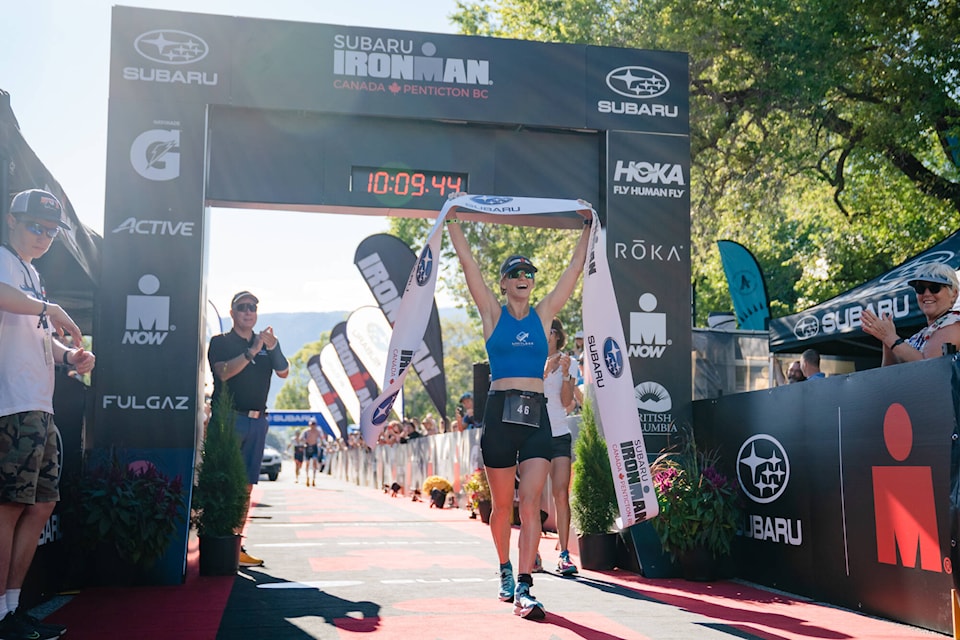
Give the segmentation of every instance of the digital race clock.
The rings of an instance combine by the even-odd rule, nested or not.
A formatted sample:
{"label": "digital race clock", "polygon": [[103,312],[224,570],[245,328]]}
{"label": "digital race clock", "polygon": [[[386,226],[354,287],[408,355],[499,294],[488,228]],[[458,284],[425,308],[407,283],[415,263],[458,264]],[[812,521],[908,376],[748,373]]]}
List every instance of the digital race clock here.
{"label": "digital race clock", "polygon": [[397,206],[407,204],[419,199],[426,199],[442,203],[450,193],[466,192],[468,187],[468,177],[466,173],[412,169],[385,166],[381,167],[354,166],[351,170],[351,192],[375,196],[386,205]]}

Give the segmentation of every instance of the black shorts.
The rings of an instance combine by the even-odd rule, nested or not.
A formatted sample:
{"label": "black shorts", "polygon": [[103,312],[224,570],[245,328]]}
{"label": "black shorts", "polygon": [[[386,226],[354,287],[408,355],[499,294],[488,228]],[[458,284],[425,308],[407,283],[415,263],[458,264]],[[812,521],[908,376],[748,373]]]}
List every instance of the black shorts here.
{"label": "black shorts", "polygon": [[294,449],[294,460],[298,462],[303,462],[304,459],[305,447],[301,446],[296,446]]}
{"label": "black shorts", "polygon": [[552,454],[551,459],[555,459],[563,457],[572,458],[572,435],[569,433],[552,438]]}
{"label": "black shorts", "polygon": [[486,467],[497,468],[507,468],[515,466],[519,462],[534,458],[551,459],[552,443],[552,434],[546,406],[546,398],[541,394],[534,394],[540,405],[540,414],[539,427],[526,426],[512,423],[506,423],[502,420],[506,391],[491,391],[488,396],[485,408],[483,427],[480,445],[483,462]]}

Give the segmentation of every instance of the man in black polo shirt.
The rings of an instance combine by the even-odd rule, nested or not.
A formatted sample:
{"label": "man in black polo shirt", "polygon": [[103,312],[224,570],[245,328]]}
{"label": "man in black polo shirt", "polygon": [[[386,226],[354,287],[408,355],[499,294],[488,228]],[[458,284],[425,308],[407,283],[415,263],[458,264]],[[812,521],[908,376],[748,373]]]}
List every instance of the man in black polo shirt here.
{"label": "man in black polo shirt", "polygon": [[[257,320],[258,298],[246,290],[233,296],[230,314],[234,324],[230,332],[213,337],[208,348],[208,359],[214,378],[212,405],[216,411],[218,398],[225,384],[232,395],[236,417],[236,428],[248,476],[247,511],[252,486],[258,482],[268,426],[266,414],[266,403],[273,371],[281,378],[287,378],[290,367],[270,326],[258,333],[253,330]],[[261,566],[262,560],[250,555],[241,547],[240,566]]]}

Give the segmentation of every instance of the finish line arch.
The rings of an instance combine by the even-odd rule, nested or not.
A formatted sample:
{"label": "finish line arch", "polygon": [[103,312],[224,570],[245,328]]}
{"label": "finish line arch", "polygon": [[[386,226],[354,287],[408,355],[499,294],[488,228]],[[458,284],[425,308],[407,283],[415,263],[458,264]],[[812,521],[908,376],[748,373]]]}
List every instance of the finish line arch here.
{"label": "finish line arch", "polygon": [[[110,89],[102,278],[94,330],[98,359],[94,382],[94,413],[86,432],[86,448],[120,447],[156,463],[166,473],[192,478],[203,393],[205,207],[264,208],[382,215],[435,216],[450,191],[517,196],[586,199],[594,204],[606,226],[610,267],[632,360],[639,409],[649,452],[658,451],[671,424],[691,421],[688,61],[686,54],[292,22],[114,7],[112,17]],[[186,526],[162,560],[162,582],[182,581],[187,533]],[[565,220],[550,219],[537,224],[566,227]]]}

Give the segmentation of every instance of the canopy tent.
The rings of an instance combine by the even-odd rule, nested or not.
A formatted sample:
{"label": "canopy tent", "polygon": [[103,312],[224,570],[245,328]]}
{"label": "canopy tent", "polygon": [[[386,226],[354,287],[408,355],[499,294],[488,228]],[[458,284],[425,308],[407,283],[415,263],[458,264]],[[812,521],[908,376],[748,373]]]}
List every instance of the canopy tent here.
{"label": "canopy tent", "polygon": [[86,336],[92,333],[94,297],[99,283],[101,236],[81,223],[63,189],[41,162],[20,133],[18,122],[12,111],[9,94],[0,88],[0,167],[5,168],[0,173],[0,220],[5,221],[0,227],[0,236],[6,238],[6,215],[13,194],[26,189],[41,188],[53,193],[62,203],[66,222],[72,230],[60,233],[47,254],[33,262],[43,277],[48,298],[63,307],[77,323]]}
{"label": "canopy tent", "polygon": [[915,292],[906,284],[922,265],[938,262],[947,264],[956,270],[960,267],[960,230],[946,239],[882,275],[829,300],[796,314],[771,320],[769,330],[770,351],[775,352],[799,353],[808,348],[814,348],[823,355],[874,358],[879,365],[881,346],[878,341],[861,330],[860,315],[863,309],[868,308],[875,312],[892,313],[900,335],[908,336],[926,324],[926,319],[917,305]]}

